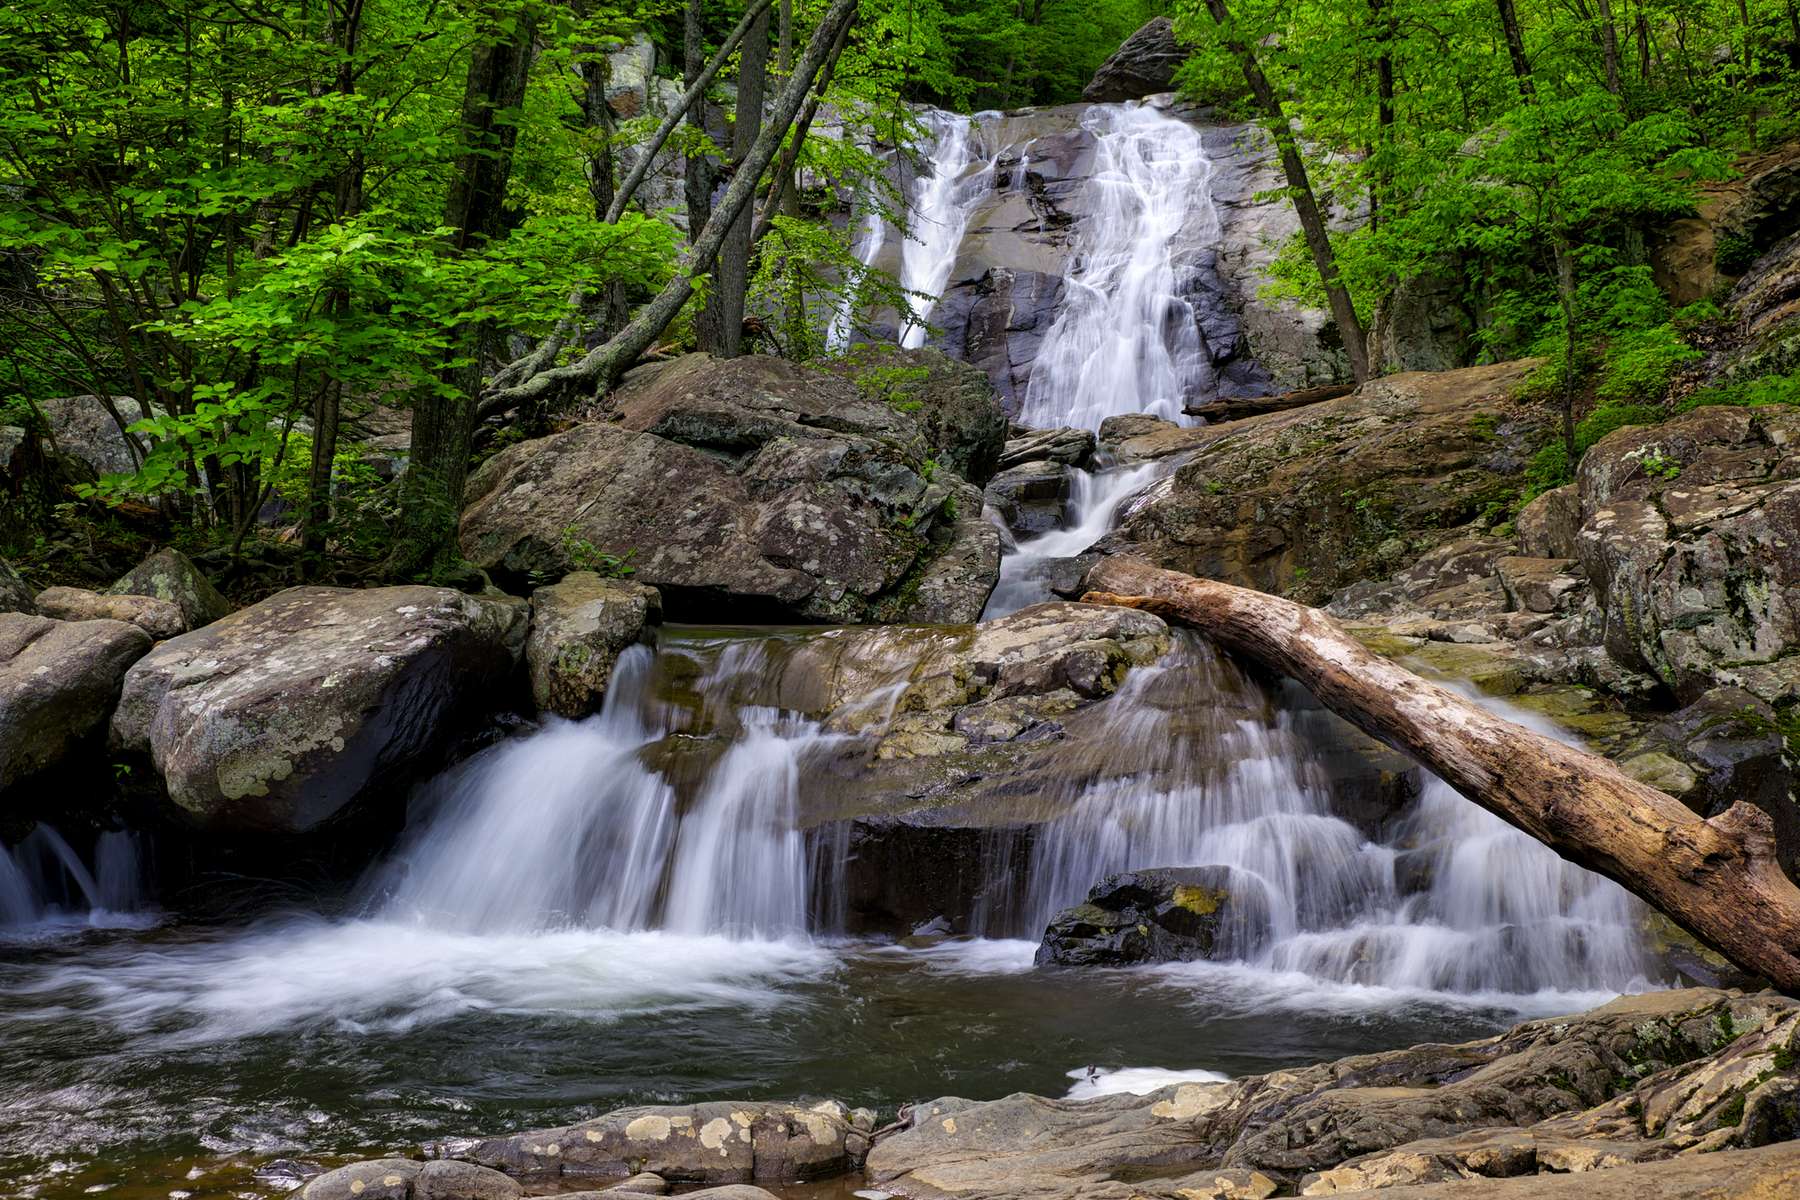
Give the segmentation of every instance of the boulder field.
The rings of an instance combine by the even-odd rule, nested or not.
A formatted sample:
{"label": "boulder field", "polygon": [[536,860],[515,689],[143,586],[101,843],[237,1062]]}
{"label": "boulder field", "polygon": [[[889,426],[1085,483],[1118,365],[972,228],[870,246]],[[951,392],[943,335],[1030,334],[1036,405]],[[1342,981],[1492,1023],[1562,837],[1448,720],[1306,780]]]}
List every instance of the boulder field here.
{"label": "boulder field", "polygon": [[1019,1094],[984,1102],[945,1097],[905,1107],[896,1123],[877,1131],[873,1113],[822,1103],[719,1102],[624,1109],[578,1125],[434,1145],[432,1162],[385,1158],[341,1168],[307,1183],[301,1200],[340,1200],[373,1194],[406,1200],[435,1196],[428,1173],[466,1172],[468,1200],[539,1195],[656,1195],[671,1185],[764,1186],[828,1178],[905,1200],[1264,1200],[1268,1197],[1376,1194],[1399,1200],[1502,1200],[1573,1197],[1789,1197],[1800,1178],[1800,1002],[1775,994],[1696,989],[1625,997],[1582,1015],[1527,1022],[1495,1037],[1456,1045],[1427,1045],[1218,1082],[1182,1082],[1151,1091],[1074,1100]]}

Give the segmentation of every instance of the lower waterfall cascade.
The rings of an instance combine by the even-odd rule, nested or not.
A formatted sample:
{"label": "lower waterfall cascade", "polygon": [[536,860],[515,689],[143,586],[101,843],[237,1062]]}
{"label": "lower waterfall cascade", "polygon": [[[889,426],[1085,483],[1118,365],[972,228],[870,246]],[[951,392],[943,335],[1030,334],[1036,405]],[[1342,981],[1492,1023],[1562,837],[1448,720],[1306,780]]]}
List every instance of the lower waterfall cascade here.
{"label": "lower waterfall cascade", "polygon": [[[85,855],[46,825],[0,856],[0,941],[21,949],[0,962],[0,1054],[40,1064],[31,1078],[0,1080],[0,1155],[58,1180],[94,1145],[153,1155],[286,1154],[299,1144],[359,1147],[468,1129],[543,1126],[620,1106],[723,1096],[832,1096],[888,1109],[932,1095],[1067,1094],[1268,1070],[1369,1049],[1486,1035],[1522,1014],[1553,1015],[1667,983],[1644,935],[1648,911],[1617,885],[1571,864],[1422,771],[1405,810],[1380,823],[1352,814],[1329,780],[1326,743],[1349,730],[1294,687],[1268,682],[1186,632],[1155,665],[1133,667],[1103,708],[1104,731],[1077,779],[1029,798],[1046,816],[983,827],[980,882],[970,908],[893,937],[858,928],[851,867],[863,826],[841,812],[845,773],[868,763],[925,651],[944,629],[892,629],[857,666],[868,687],[833,708],[812,703],[806,654],[839,631],[671,626],[620,656],[600,713],[505,735],[412,791],[404,829],[343,895],[288,894],[258,909],[163,922],[149,901],[145,846],[130,832],[102,832]],[[1096,164],[1059,305],[1016,407],[1019,426],[1098,429],[1107,418],[1143,413],[1175,421],[1219,383],[1179,244],[1218,229],[1209,162],[1196,127],[1155,103],[1093,105],[1083,118]],[[1192,866],[1225,868],[1249,916],[1226,930],[1213,959],[1108,971],[1036,967],[1032,958],[1048,921],[1118,871]],[[904,286],[933,296],[950,286],[977,199],[994,188],[1024,189],[1034,148],[1001,129],[1008,115],[924,113],[925,165],[908,183],[909,235],[866,218],[855,236],[862,261],[893,260]],[[1061,527],[1007,543],[988,619],[1050,600],[1050,567],[1090,549],[1171,466],[1100,464],[1074,470]],[[931,344],[932,301],[922,299],[892,330],[902,346]],[[1561,737],[1544,719],[1485,698],[1512,719]],[[841,347],[851,324],[837,313],[827,341]],[[73,1040],[96,1048],[74,1063],[59,1048]]]}

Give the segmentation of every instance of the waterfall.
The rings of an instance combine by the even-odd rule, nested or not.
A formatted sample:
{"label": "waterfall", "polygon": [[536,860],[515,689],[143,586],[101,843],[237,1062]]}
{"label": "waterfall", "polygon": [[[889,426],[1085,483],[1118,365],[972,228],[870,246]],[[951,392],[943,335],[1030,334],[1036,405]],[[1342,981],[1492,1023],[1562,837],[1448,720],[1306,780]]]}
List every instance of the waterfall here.
{"label": "waterfall", "polygon": [[656,659],[646,647],[633,647],[620,658],[602,713],[579,723],[553,719],[540,733],[493,747],[441,781],[421,805],[421,819],[394,861],[377,873],[369,886],[379,915],[416,917],[435,927],[484,934],[595,927],[624,931],[660,928],[686,934],[769,938],[805,933],[812,891],[806,845],[795,818],[800,769],[808,754],[831,743],[812,722],[767,706],[738,704],[737,693],[766,669],[765,647],[748,640],[730,642],[696,685],[702,713],[732,736],[690,800],[646,759],[656,746],[692,740],[694,713],[656,699]]}
{"label": "waterfall", "polygon": [[1091,107],[1083,123],[1095,138],[1095,166],[1088,193],[1089,210],[1078,235],[1074,267],[1066,279],[1066,297],[1032,369],[1019,420],[1029,427],[1073,426],[1096,429],[1109,416],[1141,412],[1179,422],[1185,401],[1211,382],[1212,374],[1191,303],[1182,297],[1173,258],[1178,236],[1205,242],[1217,237],[1218,221],[1208,190],[1212,167],[1197,129],[1150,106],[1128,104]]}
{"label": "waterfall", "polygon": [[951,274],[974,200],[990,188],[996,159],[978,159],[979,145],[972,136],[979,119],[929,109],[920,118],[932,135],[928,156],[929,172],[919,174],[912,192],[908,232],[901,249],[900,283],[910,294],[910,312],[900,333],[900,345],[908,349],[924,346],[929,330],[929,317]]}
{"label": "waterfall", "polygon": [[143,849],[137,836],[125,831],[106,831],[96,837],[90,865],[56,829],[40,823],[11,852],[0,846],[0,930],[32,929],[47,925],[87,924],[101,926],[139,923],[132,919],[147,907],[141,862]]}
{"label": "waterfall", "polygon": [[[1029,605],[1054,599],[1047,574],[1057,561],[1080,555],[1115,525],[1125,505],[1159,475],[1161,468],[1154,463],[1100,472],[1072,470],[1065,520],[1060,527],[1011,546],[1002,558],[1000,578],[984,612],[984,618],[1000,617]],[[1010,540],[1011,534],[997,516],[991,518],[1002,526],[1004,536]]]}

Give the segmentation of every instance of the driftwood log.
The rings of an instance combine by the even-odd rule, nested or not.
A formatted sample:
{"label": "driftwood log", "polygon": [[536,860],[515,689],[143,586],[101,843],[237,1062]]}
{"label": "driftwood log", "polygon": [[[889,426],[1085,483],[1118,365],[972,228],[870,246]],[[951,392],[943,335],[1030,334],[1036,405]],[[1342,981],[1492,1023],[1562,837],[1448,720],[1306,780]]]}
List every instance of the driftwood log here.
{"label": "driftwood log", "polygon": [[1305,684],[1326,707],[1425,766],[1468,798],[1571,860],[1616,881],[1704,940],[1746,971],[1764,976],[1785,992],[1800,995],[1800,890],[1777,863],[1772,823],[1764,812],[1741,800],[1719,815],[1704,819],[1673,798],[1629,778],[1609,761],[1509,722],[1367,650],[1324,613],[1279,597],[1158,568],[1138,559],[1118,555],[1102,560],[1089,574],[1086,601],[1143,608],[1193,627],[1217,644]]}

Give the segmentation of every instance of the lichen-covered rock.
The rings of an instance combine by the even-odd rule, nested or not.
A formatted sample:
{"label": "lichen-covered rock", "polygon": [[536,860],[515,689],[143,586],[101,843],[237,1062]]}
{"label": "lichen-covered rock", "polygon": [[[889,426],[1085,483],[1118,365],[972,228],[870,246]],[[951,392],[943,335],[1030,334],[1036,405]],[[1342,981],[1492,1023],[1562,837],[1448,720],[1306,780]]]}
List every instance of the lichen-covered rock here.
{"label": "lichen-covered rock", "polygon": [[352,1163],[315,1177],[302,1188],[299,1200],[412,1200],[412,1190],[424,1163],[398,1157]]}
{"label": "lichen-covered rock", "polygon": [[1567,611],[1586,584],[1574,559],[1503,556],[1495,561],[1496,574],[1512,611],[1535,613],[1555,613]]}
{"label": "lichen-covered rock", "polygon": [[985,1103],[949,1098],[913,1107],[902,1131],[881,1138],[867,1158],[867,1178],[876,1189],[943,1200],[996,1200],[1018,1194],[1018,1181],[1029,1179],[1033,1197],[1186,1196],[1147,1177],[1204,1176],[1206,1167],[1257,1173],[1309,1194],[1409,1184],[1416,1179],[1531,1174],[1614,1169],[1679,1153],[1753,1147],[1794,1136],[1800,1003],[1772,993],[1745,995],[1697,989],[1628,996],[1586,1014],[1533,1021],[1493,1038],[1453,1046],[1427,1045],[1216,1083],[1181,1083],[1145,1095],[1059,1101],[1020,1094]]}
{"label": "lichen-covered rock", "polygon": [[575,719],[599,710],[620,652],[643,637],[647,626],[661,621],[661,601],[654,588],[621,580],[604,578],[593,572],[572,572],[557,583],[536,589],[531,596],[532,623],[525,650],[534,701],[540,710]]}
{"label": "lichen-covered rock", "polygon": [[[101,397],[94,395],[79,395],[43,400],[36,405],[53,432],[57,450],[64,456],[77,460],[98,476],[136,471],[141,455]],[[127,426],[143,418],[142,408],[134,398],[113,397],[112,405]]]}
{"label": "lichen-covered rock", "polygon": [[188,630],[196,629],[230,614],[233,606],[214,586],[193,561],[180,551],[171,547],[154,552],[111,586],[109,594],[147,596],[176,604]]}
{"label": "lichen-covered rock", "polygon": [[1256,884],[1227,867],[1205,866],[1134,871],[1110,876],[1094,886],[1084,903],[1058,913],[1046,928],[1035,960],[1041,965],[1108,966],[1239,957],[1252,950],[1265,934],[1268,916]]}
{"label": "lichen-covered rock", "polygon": [[990,480],[984,492],[984,504],[993,510],[1016,537],[1029,537],[1057,528],[1063,521],[1071,487],[1071,467],[1048,459],[1025,462],[1003,469]]}
{"label": "lichen-covered rock", "polygon": [[887,402],[911,415],[922,427],[936,463],[978,486],[985,484],[998,467],[1007,436],[1007,421],[985,373],[977,366],[931,347],[904,349],[889,345],[868,344],[856,347],[852,357],[837,367],[836,372],[870,390],[880,390]]}
{"label": "lichen-covered rock", "polygon": [[174,602],[145,595],[117,595],[97,593],[86,589],[60,586],[45,589],[36,599],[37,610],[43,615],[62,620],[115,620],[136,625],[157,640],[164,640],[186,632],[187,624],[181,609]]}
{"label": "lichen-covered rock", "polygon": [[1619,664],[1654,675],[1686,702],[1718,684],[1738,685],[1775,704],[1800,697],[1800,413],[1786,408],[1706,408],[1695,410],[1656,427],[1626,427],[1607,436],[1583,457],[1578,473],[1582,519],[1578,554],[1602,612],[1605,648]]}
{"label": "lichen-covered rock", "polygon": [[[979,494],[934,456],[946,453],[917,417],[833,375],[776,359],[751,356],[718,362],[698,355],[634,371],[608,399],[613,417],[509,448],[487,462],[472,481],[461,528],[461,547],[472,563],[506,577],[565,572],[574,565],[569,547],[577,540],[614,554],[633,553],[634,579],[658,589],[671,613],[688,619],[840,621],[975,620],[998,573],[999,530],[981,524]],[[958,586],[951,588],[932,569],[953,553]]]}
{"label": "lichen-covered rock", "polygon": [[177,811],[197,826],[213,831],[296,833],[314,829],[369,792],[393,788],[476,713],[489,710],[522,651],[527,621],[524,602],[478,598],[442,588],[406,586],[358,590],[322,587],[296,587],[158,646],[129,672],[110,730],[115,747],[151,759]]}
{"label": "lichen-covered rock", "polygon": [[860,1168],[874,1127],[872,1114],[829,1101],[810,1106],[784,1103],[716,1101],[690,1105],[627,1108],[571,1126],[530,1132],[454,1145],[457,1156],[528,1178],[626,1177],[644,1170],[671,1182],[738,1183],[831,1178]]}
{"label": "lichen-covered rock", "polygon": [[1091,103],[1109,103],[1137,99],[1172,90],[1176,71],[1187,60],[1188,54],[1177,41],[1170,18],[1159,16],[1147,22],[1122,43],[1119,49],[1101,65],[1083,91],[1083,99]]}
{"label": "lichen-covered rock", "polygon": [[16,612],[29,614],[36,611],[33,592],[10,564],[0,558],[0,612]]}
{"label": "lichen-covered rock", "polygon": [[104,728],[127,669],[151,648],[151,638],[135,625],[109,620],[69,622],[17,612],[0,614],[0,791],[56,764],[88,737]]}
{"label": "lichen-covered rock", "polygon": [[1523,466],[1551,433],[1548,413],[1512,398],[1532,363],[1516,362],[1449,372],[1404,374],[1375,380],[1339,399],[1217,426],[1161,433],[1160,438],[1184,442],[1182,465],[1135,501],[1099,549],[1137,554],[1167,568],[1317,602],[1355,582],[1381,578],[1434,548],[1467,537],[1467,527],[1493,505],[1515,496]]}
{"label": "lichen-covered rock", "polygon": [[1005,444],[998,463],[1000,470],[1035,462],[1049,462],[1078,467],[1086,466],[1096,446],[1096,435],[1090,430],[1064,427],[1049,429],[1016,428]]}

